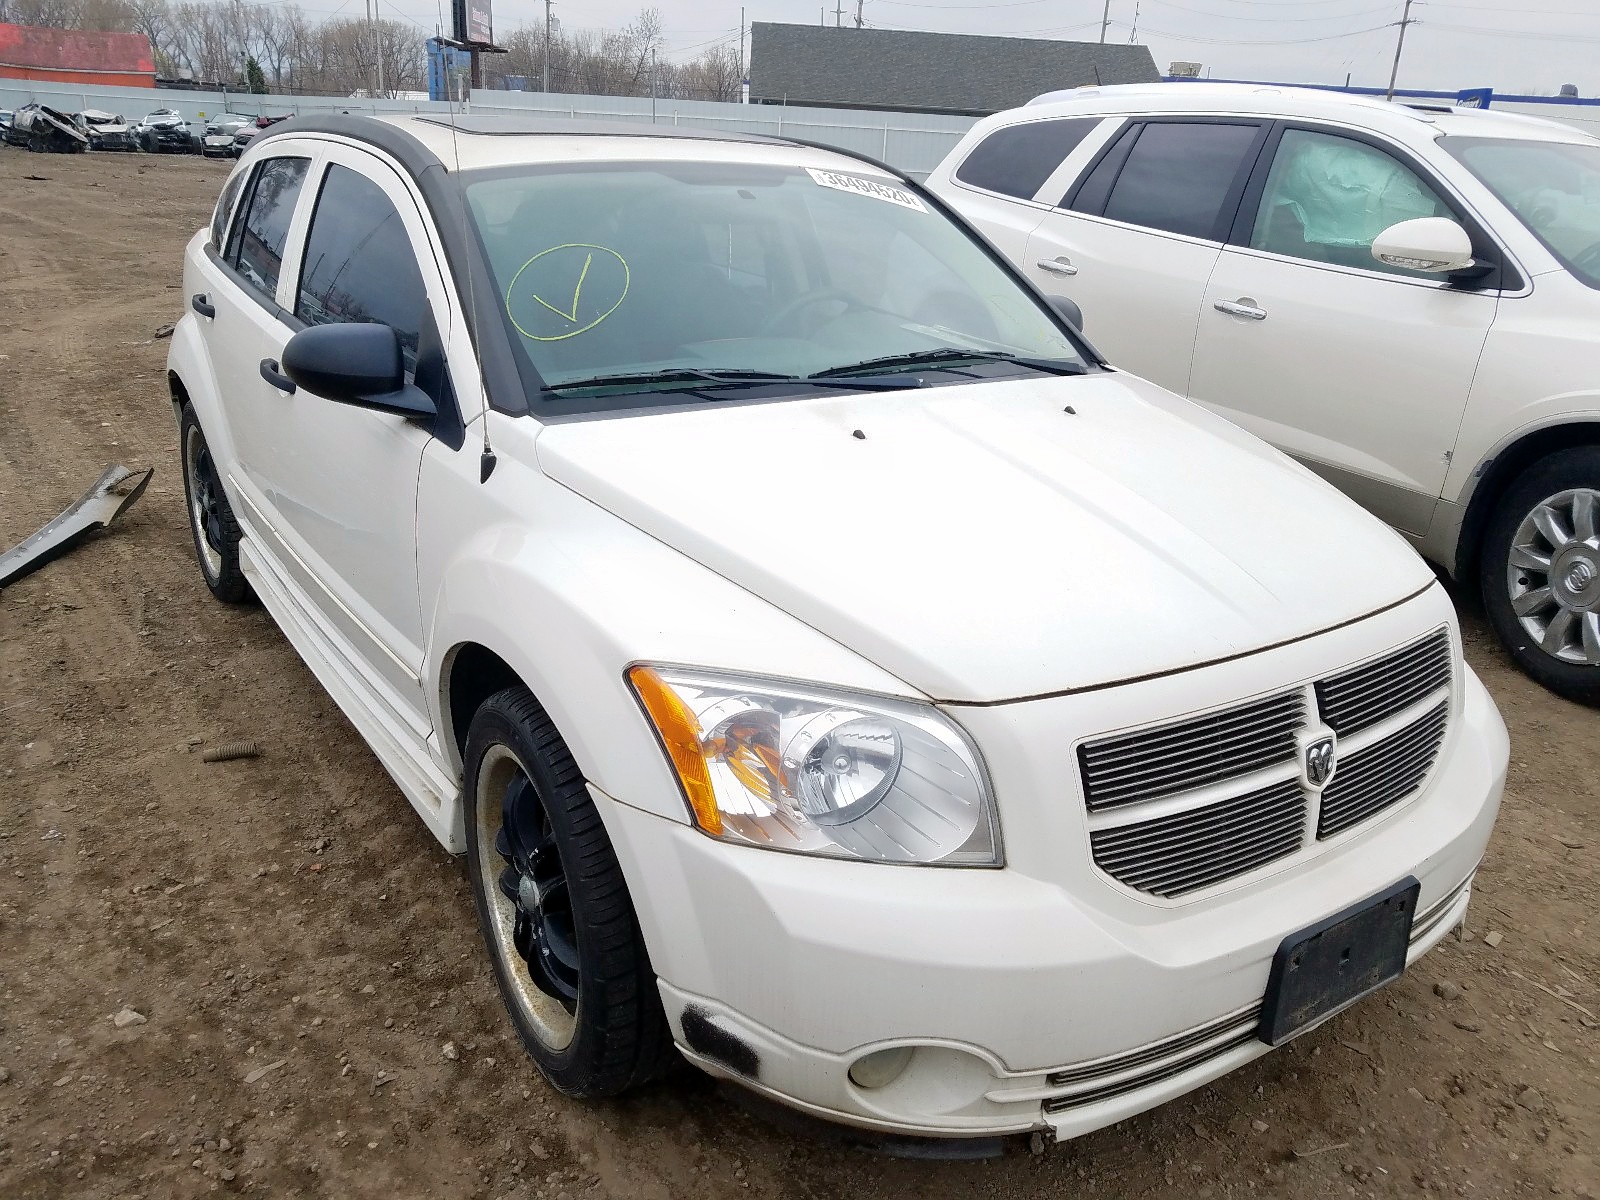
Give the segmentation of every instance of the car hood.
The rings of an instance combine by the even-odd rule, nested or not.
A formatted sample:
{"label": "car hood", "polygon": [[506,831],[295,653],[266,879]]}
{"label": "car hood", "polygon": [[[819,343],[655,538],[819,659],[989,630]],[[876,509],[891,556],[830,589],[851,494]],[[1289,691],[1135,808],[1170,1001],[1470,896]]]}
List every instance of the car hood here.
{"label": "car hood", "polygon": [[1081,378],[1043,377],[767,403],[738,404],[552,424],[538,436],[538,461],[549,477],[824,633],[936,700],[987,702],[1099,686],[1235,656],[1342,624],[1402,600],[1430,583],[1433,575],[1400,537],[1298,464],[1221,419],[1134,376],[1101,372]]}

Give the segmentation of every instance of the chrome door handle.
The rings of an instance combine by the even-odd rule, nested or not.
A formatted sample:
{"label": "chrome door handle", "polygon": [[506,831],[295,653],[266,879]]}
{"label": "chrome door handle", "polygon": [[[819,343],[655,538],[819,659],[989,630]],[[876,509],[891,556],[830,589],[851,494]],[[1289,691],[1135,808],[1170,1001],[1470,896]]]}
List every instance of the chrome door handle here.
{"label": "chrome door handle", "polygon": [[1064,276],[1075,276],[1079,269],[1063,256],[1059,256],[1054,259],[1040,260],[1035,264],[1038,268],[1049,273]]}
{"label": "chrome door handle", "polygon": [[1265,320],[1268,314],[1265,310],[1257,306],[1246,297],[1237,302],[1223,301],[1219,300],[1214,303],[1214,307],[1217,311],[1227,314],[1257,321]]}

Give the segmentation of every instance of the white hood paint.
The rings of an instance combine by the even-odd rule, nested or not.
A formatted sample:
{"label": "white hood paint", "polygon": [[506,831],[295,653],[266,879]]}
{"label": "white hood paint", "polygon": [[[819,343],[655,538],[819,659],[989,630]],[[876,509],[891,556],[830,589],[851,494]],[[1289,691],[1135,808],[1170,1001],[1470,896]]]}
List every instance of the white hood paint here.
{"label": "white hood paint", "polygon": [[1080,378],[1050,377],[701,409],[551,425],[538,437],[539,464],[552,478],[836,640],[937,700],[995,701],[1111,683],[1248,652],[1355,619],[1418,591],[1433,575],[1402,539],[1309,472],[1237,428],[1136,377],[1109,373]]}

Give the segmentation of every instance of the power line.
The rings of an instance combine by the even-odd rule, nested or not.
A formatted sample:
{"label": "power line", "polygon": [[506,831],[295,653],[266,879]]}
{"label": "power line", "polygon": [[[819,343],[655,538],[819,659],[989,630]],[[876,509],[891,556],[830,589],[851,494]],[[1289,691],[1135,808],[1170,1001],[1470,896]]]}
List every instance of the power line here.
{"label": "power line", "polygon": [[1393,4],[1347,13],[1329,14],[1325,16],[1295,17],[1265,17],[1217,13],[1191,8],[1174,0],[1146,0],[1160,5],[1197,16],[1214,19],[1268,23],[1275,24],[1319,22],[1351,19],[1393,12]]}
{"label": "power line", "polygon": [[1286,39],[1240,39],[1200,37],[1147,28],[1146,34],[1183,42],[1223,45],[1259,46],[1306,44],[1344,39],[1395,27],[1399,22],[1389,22],[1382,25],[1336,34]]}
{"label": "power line", "polygon": [[1533,31],[1518,31],[1478,26],[1457,25],[1430,19],[1426,24],[1432,29],[1439,29],[1499,37],[1508,37],[1521,39],[1569,42],[1577,41],[1589,43],[1600,42],[1600,36],[1565,33],[1541,33]]}

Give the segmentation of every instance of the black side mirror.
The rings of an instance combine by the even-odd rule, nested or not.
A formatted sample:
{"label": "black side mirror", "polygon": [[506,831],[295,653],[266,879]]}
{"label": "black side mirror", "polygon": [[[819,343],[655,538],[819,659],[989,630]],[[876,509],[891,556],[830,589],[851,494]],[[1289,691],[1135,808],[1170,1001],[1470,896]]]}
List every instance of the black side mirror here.
{"label": "black side mirror", "polygon": [[404,362],[398,335],[390,326],[379,323],[338,323],[308,327],[291,336],[281,355],[281,371],[300,388],[326,399],[412,418],[432,418],[437,414],[433,400],[418,388],[405,382]]}
{"label": "black side mirror", "polygon": [[1083,333],[1083,315],[1079,306],[1072,300],[1063,296],[1050,296],[1049,300],[1051,305],[1061,317],[1066,320],[1078,333]]}

